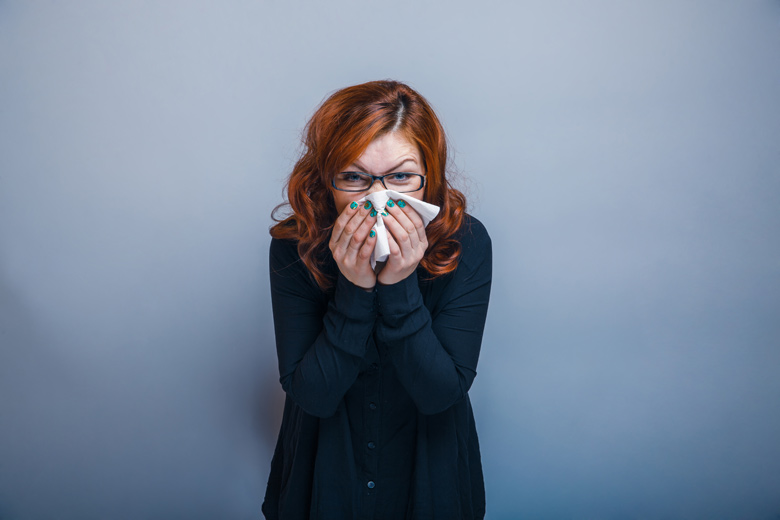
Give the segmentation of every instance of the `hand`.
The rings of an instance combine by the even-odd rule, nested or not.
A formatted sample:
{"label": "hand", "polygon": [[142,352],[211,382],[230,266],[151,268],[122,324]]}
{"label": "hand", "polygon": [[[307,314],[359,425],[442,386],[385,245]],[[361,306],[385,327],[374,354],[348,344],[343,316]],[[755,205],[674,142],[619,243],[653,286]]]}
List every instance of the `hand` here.
{"label": "hand", "polygon": [[390,285],[405,279],[414,272],[422,259],[428,246],[425,224],[413,208],[400,200],[401,204],[396,204],[389,200],[385,211],[389,216],[383,216],[384,224],[388,231],[388,238],[390,253],[386,264],[378,276],[379,284]]}
{"label": "hand", "polygon": [[369,260],[374,248],[376,241],[375,233],[371,230],[376,220],[376,213],[369,203],[359,204],[354,202],[346,206],[335,222],[330,240],[329,247],[341,273],[351,282],[355,285],[368,290],[372,289],[376,283],[376,276],[371,267]]}

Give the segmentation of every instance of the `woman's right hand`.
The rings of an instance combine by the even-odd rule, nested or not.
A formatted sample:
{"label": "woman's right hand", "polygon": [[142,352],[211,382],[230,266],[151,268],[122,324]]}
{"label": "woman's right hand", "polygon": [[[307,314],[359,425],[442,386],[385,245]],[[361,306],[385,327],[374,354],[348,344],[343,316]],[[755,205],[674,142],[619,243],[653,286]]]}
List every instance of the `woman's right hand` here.
{"label": "woman's right hand", "polygon": [[376,276],[369,261],[376,242],[376,236],[371,230],[376,221],[376,213],[369,202],[358,204],[354,202],[346,206],[335,222],[329,244],[332,255],[344,277],[357,286],[370,291],[376,285]]}

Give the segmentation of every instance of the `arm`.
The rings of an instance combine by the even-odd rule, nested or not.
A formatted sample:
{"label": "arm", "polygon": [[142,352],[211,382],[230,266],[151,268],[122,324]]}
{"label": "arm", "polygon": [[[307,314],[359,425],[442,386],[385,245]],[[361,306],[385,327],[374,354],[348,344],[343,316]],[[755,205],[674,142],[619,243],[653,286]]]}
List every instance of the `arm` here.
{"label": "arm", "polygon": [[340,274],[333,297],[329,301],[316,285],[298,256],[295,243],[273,239],[270,250],[270,273],[273,314],[281,384],[286,393],[307,413],[320,417],[328,417],[334,413],[346,392],[356,379],[376,318],[375,293],[366,291],[354,285]]}
{"label": "arm", "polygon": [[443,296],[447,300],[433,319],[424,304],[415,273],[394,285],[377,285],[378,306],[382,317],[377,327],[377,339],[387,345],[392,362],[396,365],[399,378],[421,413],[432,414],[444,411],[466,395],[474,379],[488,306],[492,272],[492,258],[490,238],[482,225],[474,219],[470,230],[466,228],[460,262]]}

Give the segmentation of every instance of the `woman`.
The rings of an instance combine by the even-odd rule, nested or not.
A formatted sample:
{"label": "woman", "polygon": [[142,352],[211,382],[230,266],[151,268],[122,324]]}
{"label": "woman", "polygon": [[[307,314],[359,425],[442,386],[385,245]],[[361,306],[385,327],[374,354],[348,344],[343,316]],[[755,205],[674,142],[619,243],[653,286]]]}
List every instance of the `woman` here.
{"label": "woman", "polygon": [[[270,258],[271,291],[281,383],[287,398],[263,507],[267,519],[476,519],[484,517],[484,488],[478,442],[468,392],[474,378],[488,304],[491,281],[491,242],[481,223],[465,213],[465,197],[450,186],[446,178],[446,140],[440,122],[424,98],[403,83],[381,80],[338,90],[321,105],[307,125],[304,152],[288,180],[287,193],[293,215],[273,225]],[[403,197],[389,200],[382,213],[391,253],[385,263],[372,268],[370,258],[376,243],[376,210],[360,199],[387,188],[403,192]],[[409,197],[440,206],[440,212],[428,227],[404,199]]]}

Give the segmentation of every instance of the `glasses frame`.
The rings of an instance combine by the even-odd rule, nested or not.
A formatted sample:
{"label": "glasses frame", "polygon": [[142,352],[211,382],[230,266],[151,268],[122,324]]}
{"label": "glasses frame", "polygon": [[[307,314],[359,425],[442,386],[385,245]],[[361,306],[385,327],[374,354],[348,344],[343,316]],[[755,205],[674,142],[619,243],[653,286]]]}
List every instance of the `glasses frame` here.
{"label": "glasses frame", "polygon": [[409,193],[421,190],[425,187],[426,181],[426,175],[409,172],[395,172],[379,176],[376,176],[368,173],[357,171],[345,171],[338,174],[354,174],[366,176],[371,178],[372,182],[367,188],[360,190],[349,190],[338,188],[335,183],[335,175],[331,180],[331,184],[333,188],[339,191],[351,193],[361,193],[370,190],[378,179],[385,189],[391,189],[386,186],[385,182],[385,178],[394,175],[403,174],[415,176],[421,178],[421,184],[419,188],[414,190],[398,193]]}

